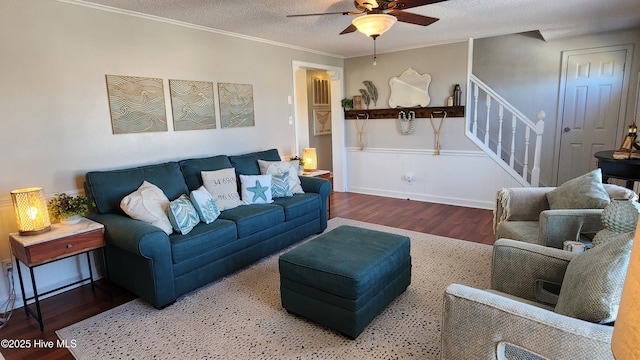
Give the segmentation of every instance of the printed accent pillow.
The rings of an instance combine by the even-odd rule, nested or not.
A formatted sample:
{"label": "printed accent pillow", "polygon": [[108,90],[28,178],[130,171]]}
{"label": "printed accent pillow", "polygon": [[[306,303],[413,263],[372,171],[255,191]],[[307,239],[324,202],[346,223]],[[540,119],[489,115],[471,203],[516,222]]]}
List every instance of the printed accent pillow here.
{"label": "printed accent pillow", "polygon": [[212,223],[220,215],[220,211],[217,206],[211,195],[204,186],[200,186],[197,190],[193,190],[190,194],[190,199],[201,221],[207,224]]}
{"label": "printed accent pillow", "polygon": [[144,181],[140,187],[134,192],[126,196],[121,200],[120,205],[121,209],[129,216],[134,219],[146,222],[161,229],[168,235],[173,232],[172,226],[167,216],[167,209],[169,206],[169,200],[160,188],[155,185],[148,182]]}
{"label": "printed accent pillow", "polygon": [[221,211],[234,208],[242,204],[238,190],[236,176],[234,168],[226,168],[221,170],[209,171],[202,171],[201,174],[204,186],[211,195],[219,209]]}
{"label": "printed accent pillow", "polygon": [[196,211],[189,198],[185,193],[177,199],[170,202],[168,211],[169,219],[174,229],[184,235],[188,234],[200,221],[200,219]]}
{"label": "printed accent pillow", "polygon": [[572,259],[567,267],[555,309],[556,313],[596,323],[609,323],[616,320],[624,282],[630,260],[630,255],[633,242],[633,232],[626,234],[619,234],[603,244],[596,246]]}
{"label": "printed accent pillow", "polygon": [[280,175],[272,175],[272,185],[271,187],[273,198],[291,197],[293,194],[291,191],[289,184],[289,170]]}
{"label": "printed accent pillow", "polygon": [[298,170],[299,162],[298,160],[288,161],[270,161],[258,160],[259,165],[261,174],[281,175],[285,172],[289,171],[289,183],[290,191],[294,194],[300,193],[304,193],[303,189],[302,189],[300,180],[298,176]]}
{"label": "printed accent pillow", "polygon": [[550,209],[601,209],[610,203],[610,198],[602,183],[602,176],[601,169],[599,168],[586,174],[568,181],[546,194]]}
{"label": "printed accent pillow", "polygon": [[256,204],[273,203],[271,187],[272,186],[271,175],[244,175],[240,174],[242,199],[245,204]]}

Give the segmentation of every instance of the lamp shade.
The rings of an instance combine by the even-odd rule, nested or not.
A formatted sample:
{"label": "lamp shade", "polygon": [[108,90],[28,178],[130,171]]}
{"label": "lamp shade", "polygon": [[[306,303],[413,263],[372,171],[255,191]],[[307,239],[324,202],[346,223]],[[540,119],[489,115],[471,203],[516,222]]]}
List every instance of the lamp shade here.
{"label": "lamp shade", "polygon": [[14,190],[10,192],[15,212],[19,233],[22,235],[33,235],[49,231],[51,227],[46,200],[42,188],[37,187]]}
{"label": "lamp shade", "polygon": [[317,155],[316,148],[304,148],[303,150],[304,170],[307,171],[313,171],[317,169]]}
{"label": "lamp shade", "polygon": [[361,32],[370,37],[376,37],[382,34],[387,31],[397,22],[397,18],[391,15],[385,14],[366,14],[358,17],[352,20],[352,24]]}
{"label": "lamp shade", "polygon": [[640,221],[636,228],[629,264],[624,284],[620,303],[617,316],[614,327],[611,344],[614,355],[617,360],[636,359],[640,359],[640,328],[640,293]]}

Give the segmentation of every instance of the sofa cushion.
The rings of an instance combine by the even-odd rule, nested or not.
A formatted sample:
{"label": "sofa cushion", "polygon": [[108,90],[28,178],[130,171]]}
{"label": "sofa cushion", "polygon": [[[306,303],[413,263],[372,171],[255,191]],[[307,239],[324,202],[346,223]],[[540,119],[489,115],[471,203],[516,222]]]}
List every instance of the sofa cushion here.
{"label": "sofa cushion", "polygon": [[299,160],[289,161],[272,161],[258,160],[259,165],[261,174],[269,174],[276,175],[283,174],[288,171],[289,175],[288,180],[290,189],[293,194],[300,193],[304,193],[302,188],[300,179],[298,175]]}
{"label": "sofa cushion", "polygon": [[211,195],[203,185],[197,189],[192,191],[190,194],[190,199],[193,205],[196,210],[201,221],[207,224],[211,223],[220,215],[220,211],[217,206]]}
{"label": "sofa cushion", "polygon": [[556,306],[555,312],[564,315],[596,323],[607,323],[615,321],[618,311],[623,285],[630,259],[631,248],[633,241],[633,232],[616,236],[612,239],[581,254],[572,259],[567,267]]}
{"label": "sofa cushion", "polygon": [[167,210],[170,202],[160,188],[146,181],[145,180],[138,189],[130,194],[126,195],[121,202],[121,208],[127,215],[134,219],[146,222],[163,230],[165,233],[170,234],[173,232],[173,228],[167,216]]}
{"label": "sofa cushion", "polygon": [[281,198],[274,199],[274,203],[282,207],[284,211],[286,221],[287,221],[321,210],[321,197],[316,193],[306,193],[304,194],[297,194],[291,197]]}
{"label": "sofa cushion", "polygon": [[599,168],[586,174],[568,181],[546,194],[551,209],[600,209],[605,207],[611,201],[608,194],[602,183],[602,176],[601,169]]}
{"label": "sofa cushion", "polygon": [[237,179],[233,168],[211,171],[205,171],[201,172],[204,186],[211,195],[220,211],[222,211],[234,208],[242,204],[236,183]]}
{"label": "sofa cushion", "polygon": [[169,219],[174,230],[184,235],[188,234],[200,221],[199,215],[188,196],[183,194],[179,198],[174,200],[169,203],[168,211],[167,211]]}
{"label": "sofa cushion", "polygon": [[155,185],[161,189],[168,198],[174,199],[188,192],[186,184],[178,163],[176,162],[168,162],[163,164],[151,165],[120,170],[102,171],[94,171],[86,173],[86,183],[87,195],[91,197],[98,213],[103,214],[112,213],[123,214],[120,205],[121,200],[127,195],[135,191],[145,180]]}
{"label": "sofa cushion", "polygon": [[188,261],[201,254],[212,251],[212,250],[225,245],[237,239],[237,231],[235,225],[232,221],[218,219],[210,224],[201,223],[196,226],[186,235],[182,235],[175,233],[169,236],[172,253],[173,263],[179,263],[184,261]]}
{"label": "sofa cushion", "polygon": [[275,174],[271,175],[272,177],[272,186],[271,184],[272,194],[273,198],[289,197],[294,196],[290,188],[289,181],[289,171],[287,171],[282,174]]}
{"label": "sofa cushion", "polygon": [[540,229],[539,231],[540,223],[537,221],[503,221],[496,227],[496,238],[503,238],[516,240],[534,244],[540,244]]}
{"label": "sofa cushion", "polygon": [[284,222],[284,211],[282,207],[274,204],[255,204],[253,205],[244,205],[222,212],[219,218],[233,221],[236,223],[238,239],[244,237],[274,226]]}
{"label": "sofa cushion", "polygon": [[272,180],[271,175],[244,175],[240,174],[239,176],[241,181],[241,198],[244,204],[259,204],[272,203],[273,201],[271,186],[272,184]]}
{"label": "sofa cushion", "polygon": [[236,170],[236,174],[253,175],[260,175],[260,169],[258,164],[258,160],[277,161],[281,160],[277,150],[275,149],[268,150],[240,155],[229,156],[229,159],[232,165]]}
{"label": "sofa cushion", "polygon": [[203,185],[201,174],[202,171],[214,171],[232,167],[232,166],[227,156],[222,155],[212,157],[188,159],[180,161],[179,165],[182,172],[189,191],[193,191]]}

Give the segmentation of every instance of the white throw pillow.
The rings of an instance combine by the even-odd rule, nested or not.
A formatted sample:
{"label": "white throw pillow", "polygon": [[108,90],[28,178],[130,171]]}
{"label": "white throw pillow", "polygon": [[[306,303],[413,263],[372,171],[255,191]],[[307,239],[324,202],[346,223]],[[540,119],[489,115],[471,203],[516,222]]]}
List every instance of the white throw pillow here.
{"label": "white throw pillow", "polygon": [[195,190],[190,193],[190,199],[198,214],[201,221],[207,224],[212,223],[220,215],[220,211],[217,206],[211,195],[204,186],[202,186],[196,190]]}
{"label": "white throw pillow", "polygon": [[170,202],[161,189],[145,180],[142,185],[134,192],[124,197],[121,201],[120,206],[123,211],[133,219],[144,221],[162,229],[165,233],[170,234],[174,231],[167,215],[167,210]]}
{"label": "white throw pillow", "polygon": [[261,174],[281,175],[288,171],[289,173],[289,184],[290,190],[293,194],[300,193],[304,193],[298,175],[299,160],[287,161],[270,161],[258,160],[259,165]]}
{"label": "white throw pillow", "polygon": [[231,209],[243,204],[238,193],[236,176],[234,167],[224,169],[213,171],[202,171],[201,174],[204,186],[213,198],[220,211]]}
{"label": "white throw pillow", "polygon": [[244,175],[240,174],[242,199],[245,204],[258,204],[273,203],[271,186],[272,178],[271,180],[272,175]]}

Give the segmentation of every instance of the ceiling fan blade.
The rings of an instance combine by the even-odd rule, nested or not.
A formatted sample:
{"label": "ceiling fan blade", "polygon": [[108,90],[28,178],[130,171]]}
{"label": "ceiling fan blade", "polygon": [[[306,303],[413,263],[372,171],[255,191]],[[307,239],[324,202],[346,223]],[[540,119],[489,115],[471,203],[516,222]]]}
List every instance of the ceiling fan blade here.
{"label": "ceiling fan blade", "polygon": [[[427,5],[445,1],[448,1],[446,0],[397,0],[389,3],[396,3],[395,5],[395,9],[405,9],[403,10],[409,9],[415,7]],[[394,6],[390,6],[391,9]]]}
{"label": "ceiling fan blade", "polygon": [[416,25],[427,26],[434,23],[440,19],[411,13],[398,10],[392,10],[389,14],[396,16],[398,21],[408,23],[414,24]]}
{"label": "ceiling fan blade", "polygon": [[341,35],[354,32],[358,29],[352,24],[351,25],[344,29],[340,34]]}
{"label": "ceiling fan blade", "polygon": [[332,15],[343,15],[360,14],[348,11],[343,11],[345,12],[332,12],[320,13],[300,14],[286,15],[286,17],[300,17],[313,16]]}

